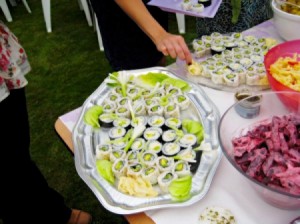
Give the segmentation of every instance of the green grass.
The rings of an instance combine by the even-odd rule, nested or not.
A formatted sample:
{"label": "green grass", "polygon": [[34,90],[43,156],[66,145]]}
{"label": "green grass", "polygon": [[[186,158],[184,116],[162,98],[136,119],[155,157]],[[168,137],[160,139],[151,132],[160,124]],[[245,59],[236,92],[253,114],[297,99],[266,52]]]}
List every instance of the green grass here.
{"label": "green grass", "polygon": [[[42,11],[41,0],[30,0],[28,2],[33,14],[28,13],[22,3],[10,9],[14,21],[8,24],[1,12],[0,19],[5,22],[18,38],[25,49],[28,55],[33,70],[27,76],[29,83],[27,90],[28,109],[31,128],[31,153],[32,157],[45,176],[50,186],[62,194],[70,207],[77,208],[90,212],[93,216],[96,224],[110,223],[126,223],[123,216],[114,214],[105,209],[87,186],[81,179],[76,172],[72,155],[56,133],[54,127],[54,123],[58,117],[82,105],[87,97],[96,89],[111,70],[103,52],[99,51],[96,33],[93,28],[88,26],[84,13],[79,8],[77,0],[67,0],[51,1],[52,33],[47,33]],[[189,43],[195,36],[195,19],[191,17],[186,17],[187,34],[183,36]],[[170,31],[178,34],[176,19],[174,14],[169,15]],[[168,64],[173,63],[173,59],[168,58]]]}

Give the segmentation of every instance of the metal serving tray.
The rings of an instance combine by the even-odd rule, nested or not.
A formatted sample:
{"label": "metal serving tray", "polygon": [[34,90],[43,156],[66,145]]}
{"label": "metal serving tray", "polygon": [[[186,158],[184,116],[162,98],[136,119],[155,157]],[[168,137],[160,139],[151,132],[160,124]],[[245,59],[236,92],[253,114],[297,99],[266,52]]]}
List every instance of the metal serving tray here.
{"label": "metal serving tray", "polygon": [[[101,104],[110,92],[111,88],[107,86],[104,81],[87,99],[84,103],[82,109],[80,116],[73,130],[73,138],[75,158],[75,163],[76,169],[79,175],[94,193],[102,205],[110,211],[119,214],[130,214],[155,209],[170,207],[178,207],[190,205],[202,199],[208,191],[216,170],[222,157],[222,153],[218,143],[217,130],[220,117],[219,112],[216,107],[199,86],[189,82],[192,88],[187,94],[192,103],[189,109],[181,114],[181,118],[188,118],[194,120],[201,121],[204,127],[205,133],[205,142],[210,143],[212,147],[212,151],[202,153],[200,164],[195,174],[194,172],[191,193],[191,197],[188,201],[181,202],[173,201],[170,194],[159,195],[153,198],[143,198],[127,195],[119,191],[116,187],[111,185],[98,174],[96,167],[95,149],[98,144],[108,139],[107,128],[94,129],[83,121],[84,113],[91,107],[97,104]],[[166,74],[174,78],[178,78],[175,73],[162,67],[155,67],[144,69],[126,71],[135,76],[142,74],[146,74],[150,72],[157,72]]]}

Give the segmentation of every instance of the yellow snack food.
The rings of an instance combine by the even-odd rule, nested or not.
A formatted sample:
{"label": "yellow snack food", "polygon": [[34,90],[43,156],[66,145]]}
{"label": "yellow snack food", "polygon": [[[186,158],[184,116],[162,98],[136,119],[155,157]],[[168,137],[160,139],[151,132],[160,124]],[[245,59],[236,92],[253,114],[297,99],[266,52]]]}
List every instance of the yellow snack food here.
{"label": "yellow snack food", "polygon": [[293,57],[281,57],[274,63],[270,66],[270,72],[273,77],[278,81],[284,85],[294,90],[299,91],[300,91],[300,54],[299,54],[294,53]]}
{"label": "yellow snack food", "polygon": [[187,65],[187,69],[189,73],[189,74],[197,76],[197,75],[201,75],[203,70],[202,64],[201,66],[198,62],[194,61],[191,63],[193,64]]}
{"label": "yellow snack food", "polygon": [[118,190],[119,190],[124,193],[127,194],[138,197],[154,197],[158,195],[158,192],[154,190],[151,184],[148,180],[144,180],[143,178],[137,177],[138,178],[128,177],[122,176],[119,181],[118,186]]}

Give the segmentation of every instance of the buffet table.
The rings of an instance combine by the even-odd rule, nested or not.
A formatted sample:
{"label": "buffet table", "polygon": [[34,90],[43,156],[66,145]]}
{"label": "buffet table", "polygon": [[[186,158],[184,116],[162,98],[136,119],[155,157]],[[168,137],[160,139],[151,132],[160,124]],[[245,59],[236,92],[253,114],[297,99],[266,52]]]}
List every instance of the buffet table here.
{"label": "buffet table", "polygon": [[[197,224],[201,213],[207,206],[216,206],[229,209],[234,215],[238,223],[245,224],[287,224],[300,215],[300,210],[289,211],[280,209],[272,206],[263,201],[249,184],[246,179],[233,168],[227,160],[223,157],[216,172],[210,188],[208,192],[204,198],[191,206],[184,207],[168,208],[146,211],[143,213],[134,214],[125,216],[129,223],[136,224],[142,223],[145,224],[151,224],[155,223],[160,224],[180,224],[184,223],[193,224]],[[73,128],[81,112],[81,108],[78,108],[59,117],[55,124],[55,130],[73,153],[72,132]],[[205,87],[201,87],[218,108],[221,116],[234,102],[233,92],[226,92]],[[272,36],[280,40],[274,29],[272,19],[249,30],[250,31],[260,32],[265,36]],[[176,69],[176,63],[168,67],[171,69]]]}

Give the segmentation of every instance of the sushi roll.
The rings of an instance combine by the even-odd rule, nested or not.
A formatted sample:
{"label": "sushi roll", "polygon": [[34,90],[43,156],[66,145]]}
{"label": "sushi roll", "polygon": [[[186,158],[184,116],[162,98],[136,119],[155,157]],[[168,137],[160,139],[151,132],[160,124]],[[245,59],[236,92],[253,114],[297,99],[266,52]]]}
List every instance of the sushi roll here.
{"label": "sushi roll", "polygon": [[194,52],[196,58],[200,58],[206,56],[207,55],[207,51],[206,48],[201,46],[202,47],[198,47]]}
{"label": "sushi roll", "polygon": [[146,116],[147,114],[146,106],[144,104],[140,103],[140,104],[135,105],[133,109],[136,116]]}
{"label": "sushi roll", "polygon": [[205,44],[206,54],[209,55],[211,54],[211,48],[212,44],[211,43],[207,43]]}
{"label": "sushi roll", "polygon": [[100,115],[99,118],[99,122],[100,126],[104,127],[108,128],[106,127],[111,127],[113,126],[113,122],[114,120],[112,116],[111,115],[111,114],[104,113]]}
{"label": "sushi roll", "polygon": [[231,63],[229,66],[233,71],[236,75],[237,73],[239,77],[239,83],[241,84],[245,84],[246,82],[246,77],[245,73],[246,73],[244,68],[241,64],[237,63]]}
{"label": "sushi roll", "polygon": [[108,102],[110,101],[106,102],[102,105],[103,109],[103,112],[106,113],[113,113],[117,107],[115,102]]}
{"label": "sushi roll", "polygon": [[[212,37],[207,35],[203,35],[201,38],[202,41],[206,44],[211,44],[212,40]],[[210,46],[209,47],[210,49]]]}
{"label": "sushi roll", "polygon": [[181,137],[179,141],[179,145],[183,148],[194,147],[197,145],[197,138],[194,134],[190,134],[188,133],[186,134],[185,134]]}
{"label": "sushi roll", "polygon": [[151,97],[151,91],[147,89],[146,89],[142,91],[141,94],[144,99],[152,98]]}
{"label": "sushi roll", "polygon": [[132,151],[139,151],[143,149],[144,149],[144,148],[146,144],[146,143],[145,139],[141,138],[136,138],[138,139],[135,139],[131,146]]}
{"label": "sushi roll", "polygon": [[174,173],[170,171],[165,172],[161,173],[158,177],[158,184],[162,192],[166,193],[168,192],[168,188],[172,181],[176,179],[177,179],[177,174]]}
{"label": "sushi roll", "polygon": [[[211,77],[211,73],[212,73],[217,70],[216,66],[214,65],[208,64],[210,65],[204,66],[204,72],[202,73],[204,77],[210,78]],[[214,64],[215,62],[214,58],[213,60],[212,58],[213,62]]]}
{"label": "sushi roll", "polygon": [[177,128],[177,129],[181,128],[182,123],[180,119],[176,118],[167,118],[165,122],[165,125],[169,128]]}
{"label": "sushi roll", "polygon": [[139,116],[135,117],[135,118],[131,120],[131,126],[134,127],[141,125],[142,125],[146,126],[147,122],[147,117],[143,116]]}
{"label": "sushi roll", "polygon": [[196,3],[192,5],[191,10],[194,12],[198,13],[202,13],[204,10],[204,5],[200,3]]}
{"label": "sushi roll", "polygon": [[176,140],[177,136],[176,131],[172,129],[170,129],[168,130],[164,132],[163,132],[162,136],[162,140],[166,143],[173,142]]}
{"label": "sushi roll", "polygon": [[231,74],[223,74],[223,79],[226,85],[228,86],[235,87],[239,86],[239,77],[238,75],[234,73],[229,73]]}
{"label": "sushi roll", "polygon": [[222,45],[212,45],[211,47],[211,51],[212,55],[217,54],[221,54],[226,48]]}
{"label": "sushi roll", "polygon": [[143,153],[141,157],[141,161],[144,165],[148,167],[150,166],[154,166],[156,162],[157,158],[157,154],[153,152],[147,151]]}
{"label": "sushi roll", "polygon": [[98,144],[96,147],[96,158],[99,160],[109,160],[110,156],[111,151],[112,153],[112,148],[110,144]]}
{"label": "sushi roll", "polygon": [[109,130],[108,134],[110,139],[112,140],[123,137],[125,136],[126,132],[125,128],[118,126],[114,127],[113,127]]}
{"label": "sushi roll", "polygon": [[244,58],[240,60],[240,64],[246,69],[247,69],[252,66],[253,62],[251,59],[248,58]]}
{"label": "sushi roll", "polygon": [[243,40],[241,40],[237,42],[237,47],[241,47],[242,48],[249,45],[249,43]]}
{"label": "sushi roll", "polygon": [[232,57],[233,54],[231,50],[225,50],[222,52],[223,58],[232,58]]}
{"label": "sushi roll", "polygon": [[211,73],[211,77],[210,77],[212,82],[215,84],[223,84],[224,82],[223,76],[223,72],[222,69],[220,69]]}
{"label": "sushi roll", "polygon": [[158,168],[160,172],[171,171],[174,165],[174,158],[171,157],[161,156],[159,157],[158,157],[156,161],[156,165]]}
{"label": "sushi roll", "polygon": [[225,43],[224,41],[224,46],[227,50],[231,50],[236,47],[237,47],[237,43],[233,41],[226,41]]}
{"label": "sushi roll", "polygon": [[113,88],[112,93],[113,94],[114,94],[121,97],[122,95],[122,89],[120,86],[118,87]]}
{"label": "sushi roll", "polygon": [[154,105],[148,109],[148,115],[150,116],[159,115],[157,116],[162,116],[163,114],[164,108],[158,104],[157,104],[155,105]]}
{"label": "sushi roll", "polygon": [[106,101],[109,102],[117,103],[120,97],[118,94],[111,93],[108,97]]}
{"label": "sushi roll", "polygon": [[121,176],[125,176],[126,175],[127,167],[127,161],[123,159],[117,159],[113,162],[112,169],[112,170],[116,178],[120,179]]}
{"label": "sushi roll", "polygon": [[200,4],[203,4],[204,7],[207,7],[211,5],[212,1],[213,0],[198,0],[199,5]]}
{"label": "sushi roll", "polygon": [[139,151],[131,151],[127,153],[126,157],[128,164],[134,164],[138,162],[139,161],[138,156],[138,154],[141,152]]}
{"label": "sushi roll", "polygon": [[235,32],[231,34],[231,36],[234,42],[238,42],[243,40],[243,36],[242,33],[238,32]]}
{"label": "sushi roll", "polygon": [[155,116],[151,116],[148,120],[148,124],[150,127],[154,127],[163,128],[163,127],[165,123],[165,118],[163,116],[153,115]]}
{"label": "sushi roll", "polygon": [[180,116],[180,109],[178,105],[173,103],[174,104],[171,104],[167,105],[164,109],[164,114],[166,118],[172,117],[179,118]]}
{"label": "sushi roll", "polygon": [[246,75],[246,84],[250,86],[255,85],[259,85],[259,81],[260,79],[259,75],[254,72],[248,72]]}
{"label": "sushi roll", "polygon": [[157,180],[160,173],[159,172],[158,168],[155,166],[151,166],[153,167],[148,167],[143,169],[142,175],[141,175],[143,179],[147,180],[153,185],[157,184]]}
{"label": "sushi roll", "polygon": [[125,159],[126,155],[125,151],[118,149],[112,149],[111,153],[110,154],[110,158],[109,158],[112,163],[113,163],[117,160],[120,159],[124,160],[122,159]]}
{"label": "sushi roll", "polygon": [[117,104],[119,106],[123,106],[127,107],[128,103],[130,100],[128,97],[122,97],[118,99]]}
{"label": "sushi roll", "polygon": [[215,32],[211,33],[210,37],[211,36],[213,40],[219,39],[223,39],[222,38],[223,35],[218,32]]}
{"label": "sushi roll", "polygon": [[182,177],[186,176],[191,174],[190,165],[185,161],[180,160],[176,162],[175,162],[172,172],[176,174],[179,178]]}
{"label": "sushi roll", "polygon": [[177,95],[175,99],[175,102],[180,106],[178,107],[182,110],[184,110],[188,109],[189,105],[190,107],[190,101],[188,97],[184,94],[180,95]]}
{"label": "sushi roll", "polygon": [[143,134],[144,138],[148,141],[154,140],[158,140],[161,136],[162,132],[161,128],[151,127],[148,128],[147,127]]}
{"label": "sushi roll", "polygon": [[[223,57],[223,53],[222,55],[223,52],[219,54],[214,54],[213,57],[216,61],[216,64],[219,60],[220,62]],[[217,66],[218,66],[218,65],[217,64]]]}
{"label": "sushi roll", "polygon": [[191,10],[192,8],[192,6],[193,4],[191,0],[183,0],[181,3],[181,5],[182,9],[187,10]]}
{"label": "sushi roll", "polygon": [[127,91],[127,95],[131,98],[133,98],[138,95],[139,91],[139,89],[135,87],[130,87],[132,88],[128,88]]}
{"label": "sushi roll", "polygon": [[155,105],[159,104],[159,100],[157,99],[145,99],[144,103],[145,102],[146,109],[149,110],[149,108],[150,108]]}
{"label": "sushi roll", "polygon": [[120,117],[116,118],[113,122],[113,126],[117,127],[121,127],[126,129],[127,131],[130,128],[131,124],[131,120],[128,118],[123,117]]}
{"label": "sushi roll", "polygon": [[180,149],[180,145],[176,143],[172,142],[168,142],[170,143],[165,143],[163,146],[162,151],[163,155],[168,156],[166,157],[171,157],[177,155],[175,154],[179,153]]}
{"label": "sushi roll", "polygon": [[250,44],[254,43],[256,41],[256,37],[252,35],[247,35],[243,37],[243,40],[249,43]]}
{"label": "sushi roll", "polygon": [[195,39],[192,41],[192,45],[195,52],[199,47],[201,47],[203,48],[204,44],[204,41],[200,39]]}
{"label": "sushi roll", "polygon": [[118,117],[123,117],[130,118],[130,111],[128,110],[128,106],[119,106],[116,110],[115,112]]}
{"label": "sushi roll", "polygon": [[136,163],[134,164],[130,164],[127,169],[127,176],[130,177],[136,178],[141,176],[143,172],[143,165],[140,163]]}
{"label": "sushi roll", "polygon": [[152,140],[148,142],[147,145],[147,151],[152,152],[158,154],[162,151],[162,143],[156,140]]}
{"label": "sushi roll", "polygon": [[255,63],[262,63],[264,59],[264,57],[260,55],[254,55],[256,54],[252,55],[251,54],[250,59]]}
{"label": "sushi roll", "polygon": [[120,138],[116,139],[112,141],[112,145],[113,149],[117,149],[122,150],[124,147],[125,149],[125,147],[127,143],[123,138]]}
{"label": "sushi roll", "polygon": [[168,88],[167,93],[167,94],[176,95],[182,94],[182,92],[180,88],[176,87],[173,86],[173,87]]}

